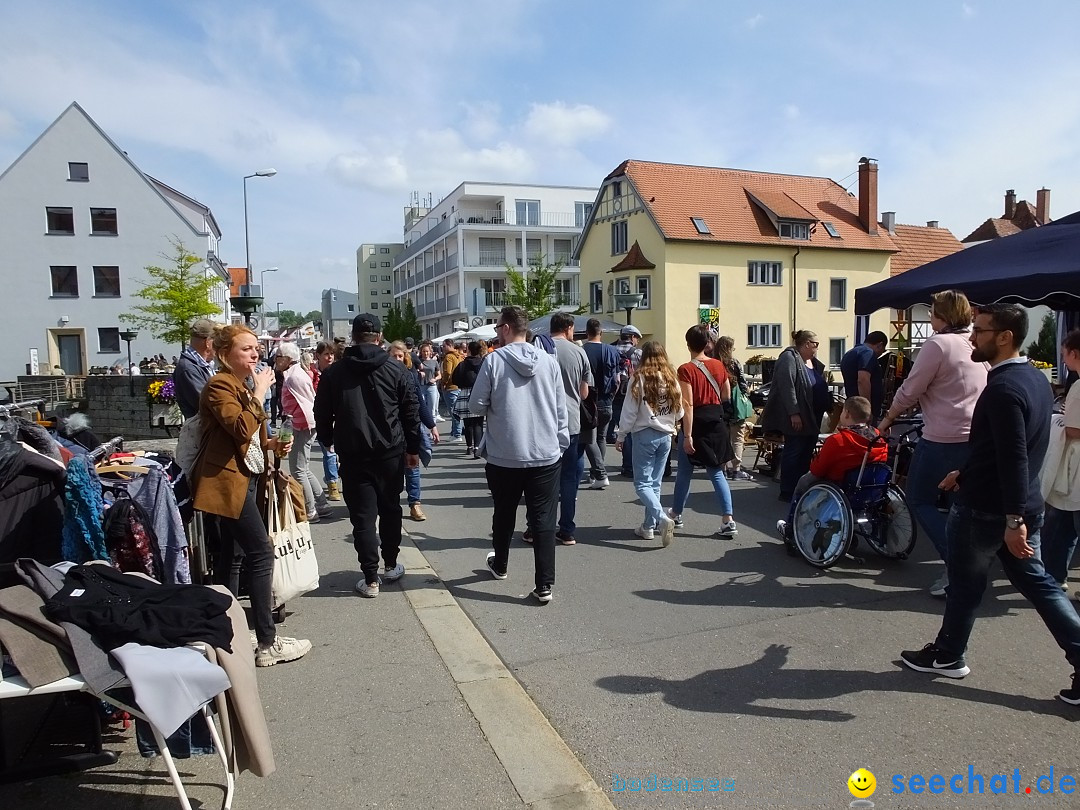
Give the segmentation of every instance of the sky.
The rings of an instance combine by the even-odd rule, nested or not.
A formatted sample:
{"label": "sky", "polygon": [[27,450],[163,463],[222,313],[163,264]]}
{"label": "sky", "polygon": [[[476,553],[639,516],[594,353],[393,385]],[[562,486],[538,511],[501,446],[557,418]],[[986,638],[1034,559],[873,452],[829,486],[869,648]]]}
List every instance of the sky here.
{"label": "sky", "polygon": [[988,217],[1001,216],[1006,188],[1034,203],[1037,188],[1050,187],[1052,217],[1080,210],[1080,54],[1075,44],[1080,2],[945,0],[892,3],[690,0],[531,0],[461,0],[457,2],[326,0],[204,2],[200,0],[52,0],[6,3],[0,33],[0,169],[10,164],[73,100],[78,102],[143,171],[210,206],[223,232],[220,255],[229,266],[244,266],[243,175],[273,167],[279,174],[247,181],[252,268],[280,268],[265,276],[267,300],[301,312],[317,308],[325,287],[356,291],[355,251],[361,243],[402,241],[402,212],[414,194],[438,201],[464,180],[595,186],[625,158],[823,176],[857,191],[856,165],[862,155],[879,162],[879,208],[912,225],[938,220],[961,239]]}

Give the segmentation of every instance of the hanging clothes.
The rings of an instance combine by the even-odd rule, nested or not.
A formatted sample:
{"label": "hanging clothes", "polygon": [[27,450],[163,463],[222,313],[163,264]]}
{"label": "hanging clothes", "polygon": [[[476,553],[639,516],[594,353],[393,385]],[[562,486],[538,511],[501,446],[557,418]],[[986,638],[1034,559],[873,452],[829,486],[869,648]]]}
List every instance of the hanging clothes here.
{"label": "hanging clothes", "polygon": [[62,534],[62,554],[64,559],[81,564],[90,560],[109,560],[105,545],[102,524],[104,505],[101,483],[92,462],[86,456],[73,458],[68,464],[64,495],[65,505],[65,516]]}
{"label": "hanging clothes", "polygon": [[161,574],[160,581],[164,584],[191,584],[191,579],[188,555],[188,542],[174,492],[165,472],[160,468],[151,468],[149,473],[128,483],[128,491],[133,501],[139,505],[152,521],[151,526],[156,543],[158,556],[161,562]]}

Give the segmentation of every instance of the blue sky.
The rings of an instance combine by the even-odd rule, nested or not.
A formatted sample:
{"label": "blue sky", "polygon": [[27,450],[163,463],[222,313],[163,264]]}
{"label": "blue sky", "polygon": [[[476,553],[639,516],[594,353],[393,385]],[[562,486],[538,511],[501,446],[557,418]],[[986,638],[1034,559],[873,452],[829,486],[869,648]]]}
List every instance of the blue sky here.
{"label": "blue sky", "polygon": [[302,0],[298,2],[54,2],[8,4],[0,34],[0,166],[6,167],[75,99],[143,170],[211,206],[224,232],[220,253],[234,267],[244,264],[242,176],[272,166],[277,177],[248,182],[252,266],[281,268],[266,279],[268,298],[291,309],[312,310],[325,286],[356,290],[355,251],[360,242],[400,240],[403,210],[413,191],[439,199],[464,180],[594,185],[625,158],[827,176],[851,186],[859,156],[879,159],[880,206],[905,224],[937,219],[961,238],[989,216],[1000,216],[1007,187],[1034,203],[1036,188],[1050,187],[1053,216],[1080,210],[1080,52],[1075,45],[1080,5],[1073,2],[829,2],[583,2]]}

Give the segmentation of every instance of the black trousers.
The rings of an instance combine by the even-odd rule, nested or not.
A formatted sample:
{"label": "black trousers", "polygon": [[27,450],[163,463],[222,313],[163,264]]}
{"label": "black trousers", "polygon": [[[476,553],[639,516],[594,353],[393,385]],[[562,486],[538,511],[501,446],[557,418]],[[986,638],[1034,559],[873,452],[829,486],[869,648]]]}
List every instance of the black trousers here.
{"label": "black trousers", "polygon": [[484,417],[468,417],[463,420],[464,429],[464,433],[466,440],[466,446],[478,449],[484,432]]}
{"label": "black trousers", "polygon": [[523,495],[525,499],[527,525],[533,540],[536,587],[552,587],[555,581],[555,535],[562,459],[549,466],[529,468],[508,468],[488,463],[485,468],[486,477],[494,502],[492,525],[493,547],[495,552],[494,567],[501,572],[507,569],[510,544],[515,528],[517,510]]}
{"label": "black trousers", "polygon": [[[343,498],[349,511],[353,529],[354,546],[366,583],[378,582],[380,547],[385,567],[396,566],[401,543],[402,517],[400,497],[404,487],[405,460],[402,452],[389,458],[373,459],[349,457],[339,454],[339,470]],[[376,533],[376,517],[379,521]]]}
{"label": "black trousers", "polygon": [[234,596],[238,595],[241,564],[242,558],[246,558],[249,575],[249,593],[252,620],[259,644],[264,646],[272,644],[276,637],[272,599],[272,579],[274,563],[274,549],[268,540],[267,529],[256,502],[256,492],[260,477],[251,475],[245,501],[240,515],[237,519],[218,517],[220,540],[214,566],[214,584],[227,585]]}

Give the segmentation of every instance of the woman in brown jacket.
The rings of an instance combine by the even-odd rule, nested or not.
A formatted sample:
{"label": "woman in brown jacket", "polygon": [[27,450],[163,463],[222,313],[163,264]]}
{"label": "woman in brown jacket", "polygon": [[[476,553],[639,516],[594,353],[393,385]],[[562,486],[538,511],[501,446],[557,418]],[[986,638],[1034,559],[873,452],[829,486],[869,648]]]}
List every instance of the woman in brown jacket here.
{"label": "woman in brown jacket", "polygon": [[266,367],[256,372],[259,359],[257,336],[246,326],[230,325],[214,331],[213,346],[220,370],[208,381],[201,394],[199,409],[202,427],[199,452],[192,470],[195,509],[220,516],[221,546],[214,579],[238,593],[239,565],[234,565],[237,546],[246,558],[249,570],[251,612],[255,628],[256,666],[268,666],[298,659],[312,648],[308,640],[277,636],[273,616],[271,583],[275,556],[255,497],[261,474],[266,468],[266,450],[286,454],[290,445],[267,437],[267,417],[261,405],[274,381],[274,369]]}

